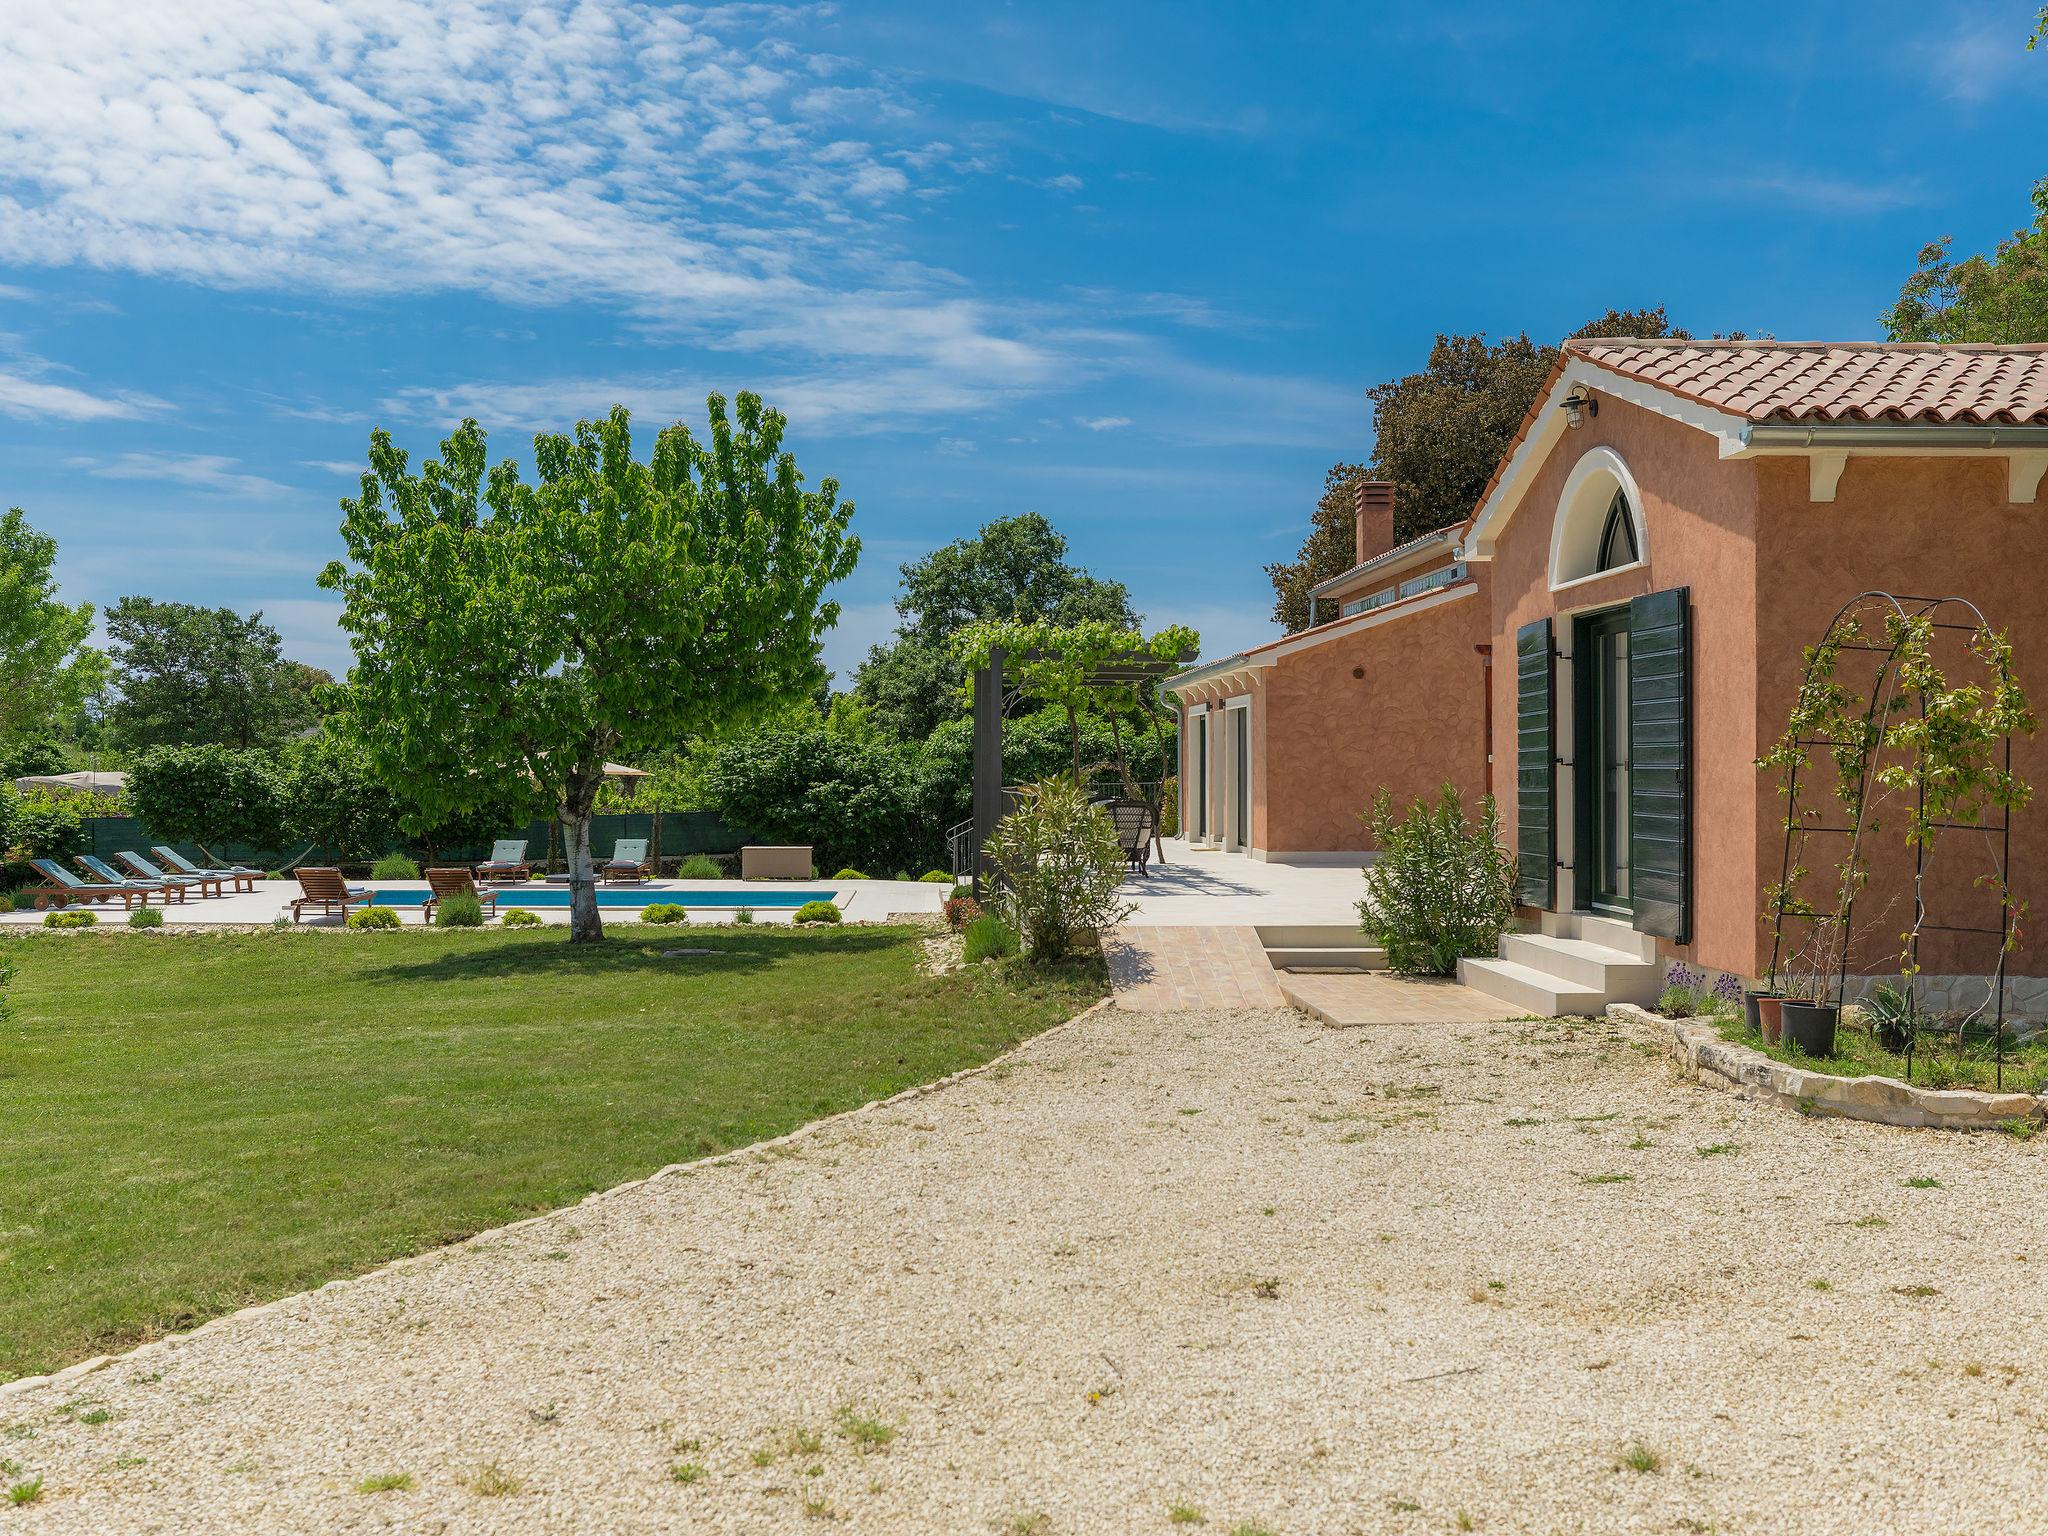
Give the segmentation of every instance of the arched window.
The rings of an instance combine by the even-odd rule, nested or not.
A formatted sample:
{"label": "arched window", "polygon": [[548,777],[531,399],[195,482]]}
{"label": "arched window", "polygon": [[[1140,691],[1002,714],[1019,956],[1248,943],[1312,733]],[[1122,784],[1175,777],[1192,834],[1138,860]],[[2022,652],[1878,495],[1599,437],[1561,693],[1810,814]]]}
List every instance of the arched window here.
{"label": "arched window", "polygon": [[1583,453],[1573,467],[1561,493],[1552,526],[1550,580],[1553,589],[1644,564],[1648,556],[1643,503],[1627,464],[1610,448],[1597,445]]}
{"label": "arched window", "polygon": [[1599,546],[1596,571],[1604,571],[1635,564],[1639,561],[1634,521],[1625,490],[1617,487],[1608,508]]}

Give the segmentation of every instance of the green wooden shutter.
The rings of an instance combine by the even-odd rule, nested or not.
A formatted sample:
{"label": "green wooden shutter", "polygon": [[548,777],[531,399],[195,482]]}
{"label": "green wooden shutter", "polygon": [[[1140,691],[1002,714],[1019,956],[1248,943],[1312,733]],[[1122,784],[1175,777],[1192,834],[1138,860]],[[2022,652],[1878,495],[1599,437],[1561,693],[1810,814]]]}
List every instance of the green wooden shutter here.
{"label": "green wooden shutter", "polygon": [[1552,909],[1556,902],[1555,811],[1556,760],[1553,685],[1553,627],[1547,618],[1520,627],[1516,640],[1517,714],[1517,900],[1528,905]]}
{"label": "green wooden shutter", "polygon": [[1692,861],[1690,801],[1689,590],[1678,588],[1637,597],[1630,602],[1629,659],[1630,859],[1633,924],[1638,931],[1683,942],[1689,940]]}

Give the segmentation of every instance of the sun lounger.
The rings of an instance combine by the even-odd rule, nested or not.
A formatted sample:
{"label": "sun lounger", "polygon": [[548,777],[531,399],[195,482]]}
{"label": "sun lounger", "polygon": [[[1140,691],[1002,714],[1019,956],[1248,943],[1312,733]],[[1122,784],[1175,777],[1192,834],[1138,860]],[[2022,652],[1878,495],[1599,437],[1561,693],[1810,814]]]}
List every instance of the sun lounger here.
{"label": "sun lounger", "polygon": [[61,909],[74,902],[85,903],[108,901],[118,897],[127,909],[146,902],[148,892],[123,885],[108,885],[84,881],[50,859],[38,858],[30,860],[31,867],[44,876],[45,884],[25,887],[16,894],[31,896],[38,911],[53,905]]}
{"label": "sun lounger", "polygon": [[303,867],[294,871],[303,894],[291,902],[289,908],[294,923],[300,922],[307,908],[318,907],[324,915],[346,917],[351,907],[370,905],[374,894],[370,888],[346,885],[339,869],[328,867]]}
{"label": "sun lounger", "polygon": [[622,839],[615,842],[613,857],[597,869],[597,874],[600,880],[643,880],[649,877],[651,868],[648,858],[648,839],[631,840]]}
{"label": "sun lounger", "polygon": [[263,872],[238,865],[209,868],[199,866],[167,845],[154,845],[150,851],[173,871],[191,876],[217,876],[231,881],[236,891],[254,891],[256,881],[262,877]]}
{"label": "sun lounger", "polygon": [[187,885],[126,875],[92,855],[78,855],[73,859],[76,864],[101,881],[127,889],[161,894],[167,904],[174,899],[181,903],[186,899]]}
{"label": "sun lounger", "polygon": [[468,869],[460,867],[428,868],[424,873],[431,888],[430,894],[423,906],[423,922],[432,923],[438,903],[451,896],[472,896],[479,902],[487,916],[497,916],[497,892],[477,886]]}
{"label": "sun lounger", "polygon": [[171,875],[153,865],[132,851],[117,851],[116,857],[136,875],[144,879],[157,881],[167,886],[196,886],[203,896],[225,896],[225,877],[216,873],[183,874]]}
{"label": "sun lounger", "polygon": [[490,858],[478,864],[475,871],[478,876],[487,879],[524,880],[531,875],[531,863],[526,859],[527,839],[507,839],[494,842]]}

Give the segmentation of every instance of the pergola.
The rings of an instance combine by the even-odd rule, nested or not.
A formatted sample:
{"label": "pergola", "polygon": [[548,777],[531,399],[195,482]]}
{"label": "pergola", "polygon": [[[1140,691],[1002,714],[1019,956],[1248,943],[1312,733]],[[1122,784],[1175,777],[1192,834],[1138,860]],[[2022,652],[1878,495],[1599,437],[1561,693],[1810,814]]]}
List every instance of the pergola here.
{"label": "pergola", "polygon": [[[964,835],[969,841],[967,862],[978,897],[982,888],[982,849],[1007,810],[1002,751],[1003,723],[1008,712],[1021,696],[1021,690],[1005,686],[1006,651],[992,647],[987,665],[975,669],[972,680],[973,758],[973,814],[970,822],[954,829],[949,841]],[[1086,681],[1091,685],[1135,685],[1173,675],[1199,658],[1191,651],[1171,660],[1140,653],[1109,658],[1089,670]],[[1015,658],[1021,663],[1044,659],[1053,653],[1032,649]],[[962,862],[956,850],[954,862],[957,875]]]}

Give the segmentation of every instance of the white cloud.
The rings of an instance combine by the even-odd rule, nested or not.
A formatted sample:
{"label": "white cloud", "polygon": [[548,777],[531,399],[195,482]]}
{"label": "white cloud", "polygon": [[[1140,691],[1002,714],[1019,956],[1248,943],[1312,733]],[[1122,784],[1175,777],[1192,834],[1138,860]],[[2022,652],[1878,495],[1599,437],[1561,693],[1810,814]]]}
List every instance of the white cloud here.
{"label": "white cloud", "polygon": [[293,495],[292,489],[276,481],[238,469],[239,460],[219,455],[130,452],[110,460],[74,459],[68,462],[93,477],[168,482],[225,495],[247,497]]}
{"label": "white cloud", "polygon": [[280,634],[284,654],[289,658],[328,670],[337,677],[343,676],[353,659],[347,636],[339,627],[342,604],[332,600],[274,597],[253,602],[250,609],[262,611],[264,617]]}
{"label": "white cloud", "polygon": [[137,418],[168,408],[164,402],[139,393],[121,392],[108,397],[27,375],[0,370],[0,414],[23,419],[50,419],[75,422],[89,422]]}
{"label": "white cloud", "polygon": [[1075,423],[1093,432],[1104,432],[1118,429],[1131,425],[1131,417],[1106,415],[1095,417],[1077,417]]}
{"label": "white cloud", "polygon": [[1932,63],[1934,83],[1953,99],[1971,105],[1985,101],[2006,87],[2022,70],[2039,67],[2038,51],[2030,55],[2025,48],[2025,21],[2004,12],[1992,17],[1972,17],[1951,35],[1933,42],[1926,52]]}
{"label": "white cloud", "polygon": [[330,473],[348,476],[352,479],[358,478],[368,467],[367,456],[364,460],[356,461],[310,460],[299,461],[303,466]]}
{"label": "white cloud", "polygon": [[1725,178],[1715,185],[1725,196],[1788,203],[1813,211],[1836,214],[1876,213],[1921,202],[1924,197],[1917,177],[1878,181],[1860,181],[1824,174],[1787,173],[1774,175]]}

